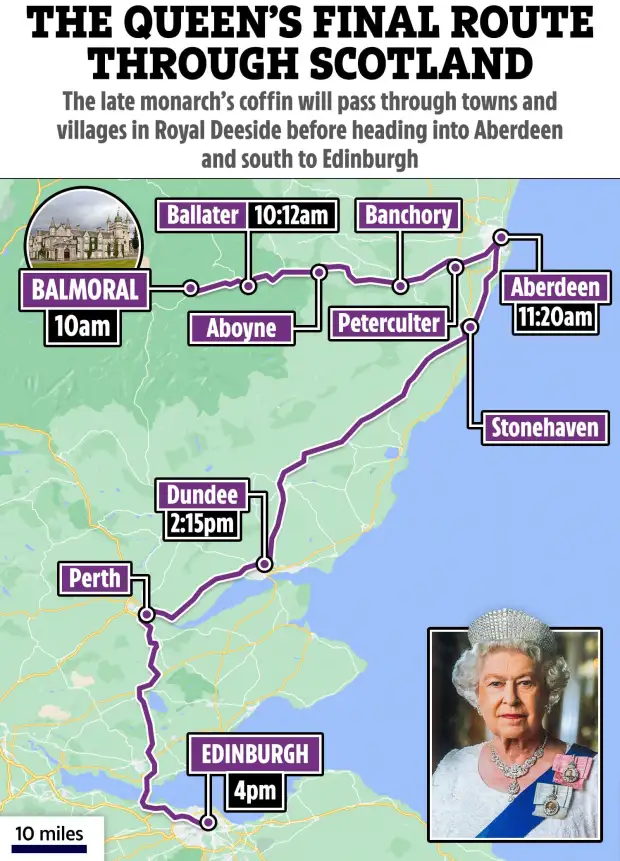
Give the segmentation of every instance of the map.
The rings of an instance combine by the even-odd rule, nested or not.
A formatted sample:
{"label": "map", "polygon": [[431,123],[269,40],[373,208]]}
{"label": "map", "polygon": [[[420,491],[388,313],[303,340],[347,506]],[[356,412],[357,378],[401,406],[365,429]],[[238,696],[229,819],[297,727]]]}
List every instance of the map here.
{"label": "map", "polygon": [[[540,269],[549,270],[614,270],[620,262],[614,222],[619,196],[616,181],[452,180],[0,180],[0,234],[4,363],[0,453],[0,812],[6,816],[104,816],[106,859],[312,861],[320,857],[361,861],[544,857],[545,845],[427,843],[426,640],[428,626],[463,626],[490,607],[515,605],[556,625],[612,625],[611,585],[618,549],[610,499],[614,471],[608,428],[617,404],[617,312],[613,305],[596,307],[597,337],[513,337],[514,327],[536,321],[499,301],[499,271]],[[188,774],[189,734],[307,739],[320,750],[321,767],[284,771],[285,809],[223,809],[229,778]],[[113,287],[147,269],[143,300],[98,315],[63,302],[62,286],[36,293],[55,263],[66,282],[77,268],[107,271]],[[558,441],[560,418],[573,412],[589,417],[596,444],[533,445],[511,426],[527,411],[557,421],[548,441]],[[63,212],[63,192],[82,187],[107,193],[115,205],[96,213],[102,225]],[[561,847],[565,861],[593,854],[611,860],[619,826],[610,814],[603,845]],[[108,592],[112,582],[89,585],[88,563],[127,574],[127,591]],[[227,495],[201,504],[193,487]],[[604,791],[610,809],[620,802],[617,782]],[[607,654],[618,645],[617,633],[604,631]],[[608,732],[606,757],[618,757],[617,743]],[[113,321],[107,335],[92,321]],[[192,210],[187,200],[212,202]],[[591,589],[599,578],[605,599]]]}

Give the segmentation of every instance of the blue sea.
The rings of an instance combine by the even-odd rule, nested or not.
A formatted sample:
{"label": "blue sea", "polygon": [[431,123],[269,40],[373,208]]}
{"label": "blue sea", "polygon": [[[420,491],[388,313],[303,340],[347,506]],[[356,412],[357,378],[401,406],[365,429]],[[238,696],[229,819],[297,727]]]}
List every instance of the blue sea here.
{"label": "blue sea", "polygon": [[[428,626],[464,626],[487,609],[513,605],[541,616],[552,626],[604,626],[607,663],[603,755],[606,765],[604,843],[584,845],[496,845],[499,858],[535,861],[561,856],[562,861],[618,861],[620,789],[612,764],[620,762],[620,743],[610,720],[615,705],[614,660],[620,646],[617,605],[619,457],[615,447],[481,447],[478,433],[465,430],[465,387],[461,385],[442,410],[411,434],[407,469],[393,481],[397,500],[383,524],[362,538],[337,561],[331,574],[310,570],[294,577],[312,587],[307,622],[319,636],[346,642],[369,664],[365,671],[339,694],[301,711],[279,698],[268,699],[242,726],[245,731],[324,731],[326,768],[354,770],[374,792],[390,795],[426,815],[426,631]],[[512,337],[510,308],[500,306],[495,288],[476,340],[476,409],[611,409],[614,440],[614,418],[619,415],[620,311],[618,304],[601,309],[601,334],[597,337]],[[529,181],[519,183],[506,227],[512,232],[544,232],[545,268],[620,269],[619,225],[620,181]],[[155,796],[180,809],[201,800],[202,788],[181,774]],[[266,587],[246,580],[227,590],[210,614]],[[515,244],[508,267],[533,266],[533,249],[524,243]],[[219,805],[218,786],[213,799]]]}

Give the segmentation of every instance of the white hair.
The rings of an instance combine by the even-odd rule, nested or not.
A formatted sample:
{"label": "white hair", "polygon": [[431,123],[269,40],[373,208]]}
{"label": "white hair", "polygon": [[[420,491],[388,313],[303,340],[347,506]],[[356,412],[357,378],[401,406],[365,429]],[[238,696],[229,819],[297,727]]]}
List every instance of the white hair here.
{"label": "white hair", "polygon": [[478,704],[478,684],[480,667],[483,659],[489,652],[505,649],[512,649],[522,652],[534,661],[544,681],[549,697],[548,703],[550,708],[557,703],[570,678],[570,672],[564,658],[558,655],[552,656],[543,652],[540,646],[519,639],[510,641],[496,641],[476,644],[471,648],[463,652],[453,668],[452,679],[458,693],[462,696],[475,708]]}

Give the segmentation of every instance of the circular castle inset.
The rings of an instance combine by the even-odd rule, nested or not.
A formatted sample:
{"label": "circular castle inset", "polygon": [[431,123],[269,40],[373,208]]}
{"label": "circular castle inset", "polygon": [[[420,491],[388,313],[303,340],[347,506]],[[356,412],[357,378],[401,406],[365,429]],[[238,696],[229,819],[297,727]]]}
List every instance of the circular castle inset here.
{"label": "circular castle inset", "polygon": [[24,253],[30,268],[111,269],[138,268],[142,260],[143,244],[140,226],[132,210],[117,196],[101,189],[87,186],[81,186],[58,192],[45,200],[34,213],[27,227]]}

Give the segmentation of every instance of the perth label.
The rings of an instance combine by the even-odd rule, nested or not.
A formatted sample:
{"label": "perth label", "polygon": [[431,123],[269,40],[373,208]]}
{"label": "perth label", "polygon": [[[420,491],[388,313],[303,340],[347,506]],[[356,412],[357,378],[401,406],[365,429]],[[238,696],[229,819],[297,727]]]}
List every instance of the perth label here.
{"label": "perth label", "polygon": [[58,584],[57,589],[59,596],[76,596],[80,595],[103,596],[122,596],[129,597],[132,593],[131,581],[132,573],[132,562],[65,562],[58,562],[57,569]]}

